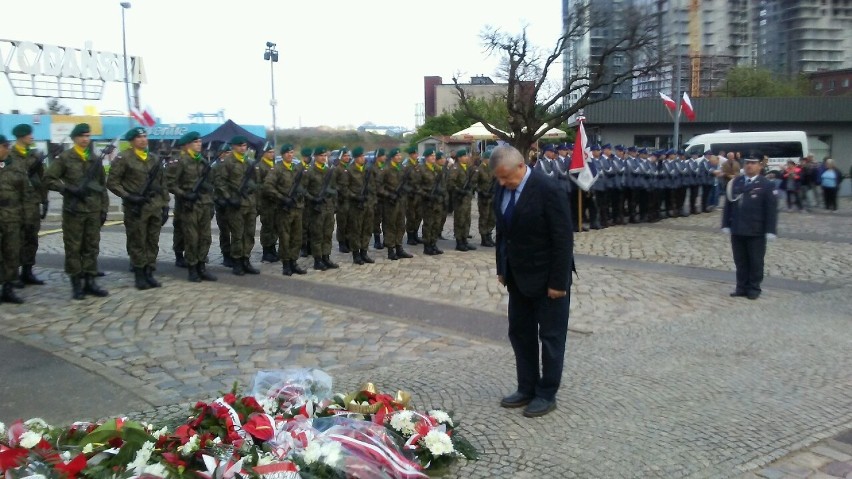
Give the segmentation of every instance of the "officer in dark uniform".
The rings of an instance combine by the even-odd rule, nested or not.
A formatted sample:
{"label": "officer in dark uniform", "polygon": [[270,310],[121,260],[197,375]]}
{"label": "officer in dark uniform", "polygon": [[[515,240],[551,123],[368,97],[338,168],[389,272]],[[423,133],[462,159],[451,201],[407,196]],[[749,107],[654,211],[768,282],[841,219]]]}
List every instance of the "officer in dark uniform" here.
{"label": "officer in dark uniform", "polygon": [[675,163],[679,180],[675,195],[675,205],[677,209],[677,213],[682,216],[689,216],[690,212],[686,205],[687,193],[693,183],[693,179],[687,162],[684,150],[677,150],[676,154]]}
{"label": "officer in dark uniform", "polygon": [[777,229],[777,200],[776,191],[772,182],[760,175],[761,167],[759,158],[749,157],[744,160],[745,174],[733,179],[727,189],[727,197],[722,218],[722,231],[730,235],[734,260],[736,268],[736,288],[731,294],[734,298],[743,296],[753,300],[761,295],[761,285],[764,275],[764,261],[767,241],[775,240]]}
{"label": "officer in dark uniform", "polygon": [[701,161],[697,158],[697,154],[694,154],[685,160],[689,172],[690,182],[688,188],[688,194],[689,210],[690,214],[697,214],[701,212],[697,205],[697,202],[703,182],[703,178],[701,174]]}
{"label": "officer in dark uniform", "polygon": [[130,261],[134,269],[136,289],[143,290],[162,286],[153,276],[159,250],[159,238],[162,225],[167,221],[169,198],[162,162],[158,156],[148,150],[147,131],[143,128],[134,128],[125,133],[125,140],[129,142],[131,147],[121,152],[111,164],[107,185],[111,192],[122,199],[127,240],[127,248]]}
{"label": "officer in dark uniform", "polygon": [[33,271],[38,247],[38,234],[42,219],[46,216],[48,204],[48,191],[44,184],[45,155],[33,149],[33,127],[25,123],[14,126],[12,132],[16,139],[9,156],[14,166],[19,167],[28,179],[25,186],[24,214],[21,233],[21,255],[20,262],[21,268],[20,281],[16,286],[22,287],[26,285],[43,285],[44,281],[35,276]]}
{"label": "officer in dark uniform", "polygon": [[598,229],[607,228],[609,219],[608,214],[608,207],[607,180],[605,167],[610,164],[602,157],[600,145],[595,144],[590,147],[592,156],[591,161],[601,177],[591,186],[590,191],[592,201],[587,202],[583,201],[584,209],[588,209],[589,220],[591,229]]}
{"label": "officer in dark uniform", "polygon": [[5,136],[0,135],[0,283],[2,287],[2,294],[0,298],[3,302],[19,304],[24,302],[14,291],[13,283],[17,278],[21,249],[20,232],[24,214],[25,193],[27,178],[22,168],[15,167],[15,160],[10,157],[10,144]]}
{"label": "officer in dark uniform", "polygon": [[619,144],[615,146],[615,152],[614,156],[610,156],[610,160],[612,169],[612,174],[610,178],[610,201],[613,224],[623,225],[626,224],[624,213],[625,208],[624,203],[625,195],[624,197],[625,184],[624,186],[626,168],[625,161],[625,147]]}

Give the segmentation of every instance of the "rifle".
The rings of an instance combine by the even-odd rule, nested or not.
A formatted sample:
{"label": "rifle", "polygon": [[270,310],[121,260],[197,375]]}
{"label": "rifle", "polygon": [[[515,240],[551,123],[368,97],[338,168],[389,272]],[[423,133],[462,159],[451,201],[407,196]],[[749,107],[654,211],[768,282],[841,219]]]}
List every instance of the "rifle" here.
{"label": "rifle", "polygon": [[[76,188],[80,191],[80,195],[74,195],[71,199],[69,205],[69,210],[72,214],[76,214],[79,200],[86,198],[90,191],[97,193],[103,193],[104,187],[97,183],[93,183],[96,173],[99,169],[103,172],[103,161],[104,157],[114,151],[118,137],[111,142],[111,143],[101,150],[99,157],[91,162],[81,182]],[[90,144],[90,152],[93,150],[91,142]]]}
{"label": "rifle", "polygon": [[194,184],[190,191],[191,195],[197,199],[191,201],[187,201],[186,205],[191,208],[192,204],[198,199],[199,192],[203,186],[207,181],[207,179],[212,168],[212,163],[208,160],[205,164],[201,174]]}
{"label": "rifle", "polygon": [[145,183],[139,195],[144,199],[144,203],[133,204],[130,208],[132,214],[137,217],[141,216],[143,204],[147,203],[149,196],[151,193],[151,188],[164,162],[160,161],[161,162],[149,170]]}
{"label": "rifle", "polygon": [[245,172],[238,190],[238,193],[242,198],[249,199],[248,193],[249,183],[254,175],[256,167],[260,160],[260,158],[254,160],[249,163]]}
{"label": "rifle", "polygon": [[462,187],[462,191],[466,194],[469,192],[470,186],[470,185],[474,171],[469,165],[467,168],[471,171],[466,171],[466,180]]}
{"label": "rifle", "polygon": [[360,194],[358,200],[358,201],[362,206],[366,202],[366,198],[369,181],[371,172],[372,172],[372,168],[368,168],[364,178],[364,183]]}
{"label": "rifle", "polygon": [[[305,171],[305,168],[299,168],[299,171],[297,172],[290,189],[286,197],[288,199],[295,204],[295,200],[294,196],[299,189],[301,180]],[[285,205],[284,209],[288,209],[292,206]]]}
{"label": "rifle", "polygon": [[413,166],[405,170],[402,178],[398,186],[395,191],[395,196],[398,198],[403,191],[409,179]]}
{"label": "rifle", "polygon": [[431,191],[429,195],[429,197],[433,199],[437,196],[438,192],[438,188],[442,182],[443,178],[443,171],[439,169],[435,182]]}

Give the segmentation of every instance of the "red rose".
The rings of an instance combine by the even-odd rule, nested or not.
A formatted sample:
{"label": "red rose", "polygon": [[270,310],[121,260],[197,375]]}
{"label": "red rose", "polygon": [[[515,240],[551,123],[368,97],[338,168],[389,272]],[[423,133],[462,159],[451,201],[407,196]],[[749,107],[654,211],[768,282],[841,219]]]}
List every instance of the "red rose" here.
{"label": "red rose", "polygon": [[256,412],[263,412],[263,408],[261,406],[254,397],[248,396],[241,398],[242,405],[250,408]]}
{"label": "red rose", "polygon": [[234,405],[235,404],[237,400],[236,396],[232,393],[228,393],[224,395],[223,399],[226,403],[230,405]]}

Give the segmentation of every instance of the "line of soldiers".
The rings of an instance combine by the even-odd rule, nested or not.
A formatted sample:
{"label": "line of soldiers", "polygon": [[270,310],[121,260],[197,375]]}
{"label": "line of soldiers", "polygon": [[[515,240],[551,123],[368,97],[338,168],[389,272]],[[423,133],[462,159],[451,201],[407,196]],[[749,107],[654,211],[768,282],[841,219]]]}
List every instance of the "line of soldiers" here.
{"label": "line of soldiers", "polygon": [[[573,144],[548,145],[543,148],[543,156],[536,163],[534,167],[561,180],[569,191],[576,191],[576,201],[582,203],[583,221],[582,230],[605,228],[628,223],[656,222],[663,218],[684,216],[712,211],[715,207],[710,201],[711,193],[716,186],[720,167],[709,150],[702,157],[695,155],[688,158],[683,150],[651,150],[644,148],[604,145],[592,145],[590,162],[599,176],[588,192],[581,191],[572,180],[568,167]],[[579,231],[579,215],[574,213],[575,231]]]}

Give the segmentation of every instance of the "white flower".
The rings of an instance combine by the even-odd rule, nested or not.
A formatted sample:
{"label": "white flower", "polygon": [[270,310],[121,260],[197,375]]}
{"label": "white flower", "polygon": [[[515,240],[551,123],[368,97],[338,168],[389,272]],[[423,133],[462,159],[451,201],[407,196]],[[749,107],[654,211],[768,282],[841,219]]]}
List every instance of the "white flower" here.
{"label": "white flower", "polygon": [[324,457],[323,462],[332,467],[337,468],[342,460],[342,445],[337,442],[326,442],[322,448],[322,452]]}
{"label": "white flower", "polygon": [[437,456],[454,453],[453,445],[450,437],[444,432],[434,429],[433,429],[423,439],[425,445],[429,450],[433,456]]}
{"label": "white flower", "polygon": [[60,456],[65,463],[68,463],[71,459],[71,454],[69,451],[65,451],[61,453]]}
{"label": "white flower", "polygon": [[155,438],[158,439],[163,436],[168,434],[167,426],[162,428],[150,434]]}
{"label": "white flower", "polygon": [[6,427],[4,423],[2,422],[0,422],[0,436],[4,436],[6,431]]}
{"label": "white flower", "polygon": [[140,473],[146,468],[154,449],[155,443],[149,441],[142,445],[142,446],[137,452],[132,462],[128,465],[127,469],[131,471],[136,471]]}
{"label": "white flower", "polygon": [[94,448],[92,443],[88,443],[83,447],[82,452],[84,454],[88,454],[92,453]]}
{"label": "white flower", "polygon": [[262,466],[271,464],[277,462],[277,459],[272,454],[266,453],[261,453],[258,458],[257,466]]}
{"label": "white flower", "polygon": [[36,432],[32,431],[26,431],[21,435],[19,443],[21,447],[28,449],[35,447],[42,439],[42,435]]}
{"label": "white flower", "polygon": [[268,397],[255,397],[263,409],[266,414],[272,415],[278,413],[278,403],[276,399]]}
{"label": "white flower", "polygon": [[155,463],[157,464],[146,465],[143,472],[147,475],[156,477],[165,478],[169,477],[168,471],[164,465],[159,463]]}
{"label": "white flower", "polygon": [[28,429],[33,430],[48,430],[51,428],[44,419],[40,418],[32,418],[24,422],[24,424]]}
{"label": "white flower", "polygon": [[312,464],[318,460],[319,460],[322,454],[322,447],[318,441],[312,441],[304,450],[303,454],[303,458],[306,464]]}
{"label": "white flower", "polygon": [[439,410],[433,410],[429,412],[429,416],[436,420],[437,422],[446,424],[450,426],[454,426],[453,422],[449,414],[443,411]]}
{"label": "white flower", "polygon": [[200,440],[197,434],[191,437],[186,444],[182,445],[180,449],[180,453],[185,456],[188,456],[199,449],[199,444]]}
{"label": "white flower", "polygon": [[390,424],[392,428],[407,436],[415,435],[415,424],[413,420],[413,412],[408,410],[404,410],[393,414],[390,420]]}

